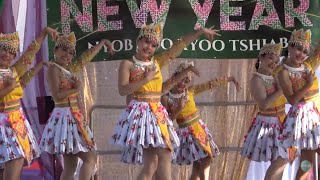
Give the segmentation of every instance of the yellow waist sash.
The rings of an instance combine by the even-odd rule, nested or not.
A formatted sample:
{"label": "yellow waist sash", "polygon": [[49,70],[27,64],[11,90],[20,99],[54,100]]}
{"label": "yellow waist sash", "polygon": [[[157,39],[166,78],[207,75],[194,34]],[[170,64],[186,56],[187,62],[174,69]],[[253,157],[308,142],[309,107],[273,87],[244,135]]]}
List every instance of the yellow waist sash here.
{"label": "yellow waist sash", "polygon": [[284,104],[279,106],[271,108],[270,108],[266,110],[259,110],[259,113],[258,114],[263,116],[274,117],[278,117],[280,121],[281,124],[283,124],[286,114],[285,113],[285,106]]}
{"label": "yellow waist sash", "polygon": [[167,146],[170,151],[173,151],[173,147],[171,143],[170,136],[166,120],[165,112],[164,109],[160,108],[162,107],[160,101],[161,96],[161,92],[138,92],[140,93],[135,93],[134,92],[133,97],[135,100],[148,102],[149,105],[156,118],[158,126],[160,127],[160,130],[163,138]]}
{"label": "yellow waist sash", "polygon": [[137,93],[133,93],[133,97],[135,100],[142,101],[160,101],[162,93],[160,92],[135,92]]}
{"label": "yellow waist sash", "polygon": [[55,100],[55,107],[70,107],[70,109],[77,124],[78,128],[80,131],[85,141],[89,148],[94,148],[94,143],[93,141],[86,130],[87,125],[85,122],[85,120],[78,106],[77,96],[70,96],[66,99],[62,100]]}
{"label": "yellow waist sash", "polygon": [[16,100],[7,102],[1,102],[0,105],[0,112],[6,113],[8,117],[7,121],[15,133],[21,146],[27,160],[27,161],[31,161],[31,151],[30,142],[29,138],[27,134],[27,129],[24,122],[25,121],[24,116],[20,111],[20,99]]}
{"label": "yellow waist sash", "polygon": [[213,157],[211,147],[206,133],[204,129],[199,122],[200,117],[200,113],[197,111],[183,118],[179,119],[177,119],[177,122],[180,128],[182,128],[187,127],[194,137],[196,138],[200,145],[206,152],[211,158]]}
{"label": "yellow waist sash", "polygon": [[306,101],[311,100],[312,100],[312,99],[317,97],[319,93],[319,89],[317,88],[318,89],[310,90],[305,94],[305,95],[303,99]]}

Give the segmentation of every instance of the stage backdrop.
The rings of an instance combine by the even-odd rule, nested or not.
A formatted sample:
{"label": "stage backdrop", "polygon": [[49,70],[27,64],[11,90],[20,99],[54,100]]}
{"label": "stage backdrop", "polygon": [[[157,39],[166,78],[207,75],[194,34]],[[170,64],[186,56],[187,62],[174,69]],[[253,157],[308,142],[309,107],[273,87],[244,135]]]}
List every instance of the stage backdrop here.
{"label": "stage backdrop", "polygon": [[[89,63],[79,75],[84,87],[81,95],[85,113],[90,119],[98,150],[97,179],[135,179],[142,166],[127,165],[119,161],[120,155],[119,148],[109,144],[108,139],[112,135],[113,129],[125,104],[125,98],[119,95],[117,85],[118,69],[120,61],[103,61],[124,59],[132,56],[135,51],[135,39],[142,24],[165,20],[164,34],[165,38],[160,51],[169,46],[170,42],[191,31],[196,27],[204,26],[209,27],[213,25],[219,30],[223,37],[218,37],[216,41],[210,42],[203,40],[196,41],[185,50],[182,56],[161,70],[165,80],[170,77],[180,62],[191,59],[195,61],[197,67],[201,72],[201,78],[195,78],[196,83],[202,83],[217,77],[233,75],[239,80],[242,86],[242,91],[236,92],[233,84],[207,92],[195,97],[202,119],[207,124],[222,154],[215,158],[211,164],[210,179],[215,180],[246,180],[249,160],[241,157],[239,151],[242,146],[245,135],[251,123],[251,119],[256,109],[249,88],[249,82],[255,70],[254,66],[258,51],[264,43],[269,43],[272,39],[276,42],[282,41],[285,47],[292,30],[301,27],[313,29],[314,41],[319,40],[319,32],[314,29],[319,28],[319,12],[314,11],[320,8],[318,0],[309,1],[289,0],[231,1],[219,0],[211,1],[207,0],[195,1],[184,0],[158,1],[154,0],[132,1],[119,0],[115,1],[99,0],[88,1],[84,0],[56,0],[47,2],[48,18],[48,26],[58,27],[65,32],[75,31],[78,39],[78,54],[88,48],[88,43],[94,44],[102,38],[107,38],[113,41],[115,48],[118,52],[115,57],[108,57],[104,51],[97,56],[94,63]],[[192,166],[174,166],[172,172],[173,179],[184,180],[189,179]],[[49,52],[53,48],[52,43]]]}
{"label": "stage backdrop", "polygon": [[[144,24],[164,22],[164,38],[161,44],[159,51],[166,49],[171,46],[173,41],[179,38],[184,34],[200,27],[209,27],[213,26],[220,31],[221,37],[217,37],[213,42],[203,39],[196,41],[186,48],[180,57],[184,58],[227,59],[254,58],[257,56],[259,50],[265,43],[276,42],[281,42],[286,48],[292,30],[296,28],[303,28],[312,30],[314,40],[313,45],[317,44],[315,39],[319,39],[319,21],[320,9],[318,0],[219,0],[103,0],[47,0],[48,20],[48,25],[54,27],[59,27],[60,31],[67,33],[74,31],[78,39],[77,48],[77,52],[81,52],[97,42],[102,38],[106,38],[112,41],[117,53],[113,58],[109,57],[106,52],[101,52],[94,61],[123,59],[131,57],[136,48],[135,43],[140,27]],[[49,48],[50,49],[54,46],[51,41]]]}

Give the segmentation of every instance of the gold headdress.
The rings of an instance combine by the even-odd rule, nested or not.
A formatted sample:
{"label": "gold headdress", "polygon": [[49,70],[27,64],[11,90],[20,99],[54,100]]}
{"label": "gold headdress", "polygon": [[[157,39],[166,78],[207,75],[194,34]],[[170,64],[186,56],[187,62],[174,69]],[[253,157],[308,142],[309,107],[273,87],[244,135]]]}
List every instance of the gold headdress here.
{"label": "gold headdress", "polygon": [[301,29],[298,29],[300,30],[294,30],[291,35],[289,43],[294,44],[301,45],[309,49],[310,48],[311,40],[311,36],[312,34],[310,30],[303,31],[305,30]]}
{"label": "gold headdress", "polygon": [[65,46],[63,47],[73,48],[75,51],[76,45],[76,38],[74,32],[71,32],[71,33],[67,35],[68,34],[65,34],[61,36],[58,37],[56,41],[55,46],[56,47]]}
{"label": "gold headdress", "polygon": [[146,37],[151,40],[159,44],[162,39],[163,35],[163,23],[161,23],[157,24],[143,25],[139,33],[138,38]]}
{"label": "gold headdress", "polygon": [[1,32],[0,37],[0,47],[4,48],[10,52],[11,53],[16,54],[18,52],[19,46],[20,40],[19,42],[19,37],[18,32],[14,32],[16,33],[8,34],[2,34]]}
{"label": "gold headdress", "polygon": [[272,43],[268,44],[265,44],[261,49],[259,53],[259,57],[260,56],[264,54],[274,53],[275,54],[279,56],[281,55],[282,49],[282,45],[281,43],[275,44],[271,44]]}
{"label": "gold headdress", "polygon": [[181,72],[186,69],[190,67],[193,67],[194,66],[194,62],[192,61],[190,62],[183,62],[176,68],[175,73],[176,74]]}

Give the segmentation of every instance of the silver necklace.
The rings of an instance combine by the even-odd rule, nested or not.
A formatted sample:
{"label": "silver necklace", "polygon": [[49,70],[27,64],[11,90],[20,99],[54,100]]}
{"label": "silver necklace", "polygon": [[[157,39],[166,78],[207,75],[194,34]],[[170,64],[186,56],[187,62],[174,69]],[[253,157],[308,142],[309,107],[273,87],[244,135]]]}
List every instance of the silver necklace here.
{"label": "silver necklace", "polygon": [[256,75],[260,77],[263,81],[269,84],[273,84],[274,80],[274,77],[272,76],[265,75],[258,72],[255,72]]}
{"label": "silver necklace", "polygon": [[140,69],[144,71],[146,70],[146,66],[147,67],[155,68],[155,65],[153,57],[152,57],[150,61],[146,62],[139,60],[134,56],[132,58],[134,62],[134,64],[133,64],[135,67]]}
{"label": "silver necklace", "polygon": [[169,95],[171,98],[178,99],[184,96],[185,96],[185,91],[182,93],[178,94],[174,94],[169,91]]}

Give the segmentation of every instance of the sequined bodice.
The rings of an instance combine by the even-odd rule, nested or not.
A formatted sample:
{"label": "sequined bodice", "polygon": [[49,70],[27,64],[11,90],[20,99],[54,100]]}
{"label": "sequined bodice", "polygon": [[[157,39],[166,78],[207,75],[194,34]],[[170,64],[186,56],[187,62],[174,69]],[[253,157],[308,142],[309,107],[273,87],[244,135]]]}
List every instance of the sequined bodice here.
{"label": "sequined bodice", "polygon": [[0,69],[0,89],[4,89],[6,86],[6,80],[9,78],[13,78],[13,72],[9,69]]}
{"label": "sequined bodice", "polygon": [[308,69],[308,67],[303,64],[298,68],[291,67],[285,64],[284,63],[284,68],[288,70],[290,80],[292,84],[293,91],[296,92],[305,86],[307,82],[307,78],[306,80],[307,75],[310,71],[310,69]]}
{"label": "sequined bodice", "polygon": [[1,99],[0,100],[2,102],[7,102],[15,100],[18,100],[22,98],[23,96],[23,90],[19,82],[19,78],[17,72],[13,69],[0,69],[0,89],[6,88],[7,84],[6,82],[8,78],[15,78],[16,81],[18,86],[16,87],[9,93]]}
{"label": "sequined bodice", "polygon": [[273,76],[269,76],[256,72],[255,74],[260,78],[263,80],[264,86],[265,86],[267,95],[271,95],[272,94],[278,89],[276,80],[275,79]]}
{"label": "sequined bodice", "polygon": [[72,79],[64,74],[63,72],[62,75],[59,87],[61,89],[66,90],[74,88],[74,84],[75,85]]}
{"label": "sequined bodice", "polygon": [[[259,113],[262,113],[267,114],[273,116],[277,116],[280,114],[284,114],[284,112],[286,100],[284,96],[285,95],[281,95],[276,101],[272,103],[272,106],[267,109],[261,110],[263,109],[259,109]],[[268,96],[276,92],[278,89],[279,88],[276,80],[273,76],[269,76],[256,72],[255,74],[260,78],[262,79],[265,87],[267,96]]]}
{"label": "sequined bodice", "polygon": [[177,118],[179,119],[184,118],[198,111],[198,109],[195,102],[194,97],[194,92],[192,91],[186,90],[182,95],[181,93],[181,97],[173,97],[176,96],[169,93],[168,96],[168,104],[170,108],[171,109],[175,109],[178,105],[180,98],[186,98],[186,103],[185,105],[179,114]]}
{"label": "sequined bodice", "polygon": [[156,59],[149,61],[151,62],[134,61],[133,67],[130,71],[130,75],[129,80],[131,82],[135,82],[140,80],[145,77],[144,76],[145,70],[148,68],[155,68],[158,72],[154,77],[154,79],[145,84],[136,91],[137,92],[161,92],[162,88],[162,76],[159,64],[157,63]]}

